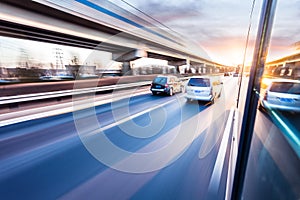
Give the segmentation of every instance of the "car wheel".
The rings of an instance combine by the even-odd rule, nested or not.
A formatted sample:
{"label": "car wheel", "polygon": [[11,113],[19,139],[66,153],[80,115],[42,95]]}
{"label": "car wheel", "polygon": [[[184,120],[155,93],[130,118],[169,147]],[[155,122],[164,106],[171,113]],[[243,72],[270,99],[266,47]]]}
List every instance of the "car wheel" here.
{"label": "car wheel", "polygon": [[158,95],[156,94],[158,93],[153,91],[152,94],[154,95]]}
{"label": "car wheel", "polygon": [[258,110],[262,112],[266,112],[266,110],[264,106],[263,106],[261,102],[260,101],[258,108]]}
{"label": "car wheel", "polygon": [[171,88],[170,87],[169,96],[172,96],[173,94],[173,89]]}
{"label": "car wheel", "polygon": [[180,88],[180,92],[183,93],[185,92],[184,87],[182,85]]}

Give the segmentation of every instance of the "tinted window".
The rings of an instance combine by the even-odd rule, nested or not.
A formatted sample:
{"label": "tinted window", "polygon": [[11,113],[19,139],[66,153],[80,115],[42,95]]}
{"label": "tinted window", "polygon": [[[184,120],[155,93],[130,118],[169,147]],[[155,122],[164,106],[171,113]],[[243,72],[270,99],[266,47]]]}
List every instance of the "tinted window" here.
{"label": "tinted window", "polygon": [[270,90],[272,92],[288,93],[293,94],[300,94],[300,84],[298,83],[281,82],[274,82],[271,87]]}
{"label": "tinted window", "polygon": [[191,78],[189,82],[188,81],[188,86],[193,86],[204,87],[208,87],[210,86],[210,82],[208,78]]}
{"label": "tinted window", "polygon": [[166,84],[167,82],[167,78],[165,77],[156,77],[153,82],[154,83],[162,84]]}

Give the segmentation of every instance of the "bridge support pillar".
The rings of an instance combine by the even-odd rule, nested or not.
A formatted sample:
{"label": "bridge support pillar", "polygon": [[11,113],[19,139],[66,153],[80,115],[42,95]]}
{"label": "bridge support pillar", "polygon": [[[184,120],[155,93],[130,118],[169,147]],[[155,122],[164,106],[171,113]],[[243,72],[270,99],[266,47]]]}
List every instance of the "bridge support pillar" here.
{"label": "bridge support pillar", "polygon": [[168,65],[175,66],[177,74],[178,73],[180,73],[179,66],[184,65],[188,64],[187,63],[187,61],[185,60],[175,60],[177,61],[172,60],[168,60]]}
{"label": "bridge support pillar", "polygon": [[122,75],[132,75],[131,67],[130,66],[130,62],[123,62],[122,67]]}
{"label": "bridge support pillar", "polygon": [[119,62],[123,62],[122,69],[122,75],[132,75],[132,73],[130,65],[130,61],[132,61],[143,57],[147,57],[147,53],[145,50],[141,49],[137,49],[127,52],[113,53],[112,56],[112,60],[118,61]]}
{"label": "bridge support pillar", "polygon": [[112,60],[114,60],[118,62],[123,62],[135,60],[139,58],[146,57],[147,57],[147,52],[145,50],[141,49],[137,49],[127,52],[113,53],[112,56]]}
{"label": "bridge support pillar", "polygon": [[195,73],[198,74],[202,74],[205,72],[203,71],[205,64],[204,63],[192,62],[191,64],[195,70]]}
{"label": "bridge support pillar", "polygon": [[206,74],[207,69],[206,71],[206,65],[207,64],[203,63],[200,68],[199,71],[201,74]]}

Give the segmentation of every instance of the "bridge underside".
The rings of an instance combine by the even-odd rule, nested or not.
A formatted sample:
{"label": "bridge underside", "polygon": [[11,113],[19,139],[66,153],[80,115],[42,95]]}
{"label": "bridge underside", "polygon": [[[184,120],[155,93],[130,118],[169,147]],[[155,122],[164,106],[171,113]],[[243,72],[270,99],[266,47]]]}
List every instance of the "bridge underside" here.
{"label": "bridge underside", "polygon": [[130,61],[132,61],[136,60],[140,58],[151,58],[164,60],[168,61],[168,65],[170,66],[174,66],[176,70],[177,73],[181,72],[180,71],[179,67],[182,66],[186,66],[186,68],[183,73],[192,73],[199,74],[216,73],[223,72],[225,67],[221,66],[216,66],[212,64],[205,62],[199,62],[191,61],[190,59],[186,58],[179,58],[175,56],[167,55],[160,54],[146,51],[141,49],[136,49],[138,50],[132,50],[128,52],[122,53],[113,53],[112,59],[119,62],[123,62],[123,68],[122,70],[123,74],[129,74],[131,70],[130,63]]}
{"label": "bridge underside", "polygon": [[[122,33],[122,37],[130,42],[130,44],[143,43],[147,47],[151,49],[146,51],[131,45],[125,46],[121,43],[110,43],[109,38],[106,43],[105,37],[101,40],[97,39],[104,35],[108,38],[118,35],[121,31],[100,24],[53,8],[48,7],[33,1],[26,0],[22,1],[14,0],[11,0],[0,3],[0,8],[1,12],[5,13],[7,12],[5,8],[12,6],[16,8],[16,18],[29,13],[27,21],[37,20],[37,22],[49,21],[61,29],[54,30],[45,28],[46,26],[36,27],[18,22],[13,22],[2,19],[0,21],[0,35],[10,37],[64,45],[110,52],[112,53],[112,59],[116,61],[123,62],[123,74],[127,73],[130,69],[130,62],[139,58],[145,57],[166,60],[168,61],[168,65],[173,66],[179,71],[179,66],[185,65],[193,67],[200,73],[210,73],[215,72],[217,67],[214,62],[196,57],[190,57],[177,49],[173,49],[167,46],[124,33]],[[77,30],[78,34],[72,34],[61,31],[67,28],[73,32]],[[43,16],[43,20],[39,19],[34,16]],[[93,35],[95,32],[104,34],[102,35]],[[80,35],[76,27],[80,26]],[[158,49],[159,51],[153,53],[153,49]],[[12,13],[8,15],[14,16]],[[62,21],[57,21],[58,18]],[[83,37],[83,34],[88,35]]]}

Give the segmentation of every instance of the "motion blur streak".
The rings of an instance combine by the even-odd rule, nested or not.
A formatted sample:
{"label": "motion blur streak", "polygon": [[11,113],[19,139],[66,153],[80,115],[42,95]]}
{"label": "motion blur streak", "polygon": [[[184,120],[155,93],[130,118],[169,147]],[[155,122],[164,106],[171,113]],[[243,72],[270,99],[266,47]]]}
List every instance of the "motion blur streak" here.
{"label": "motion blur streak", "polygon": [[[198,127],[192,141],[183,146],[184,151],[177,154],[171,153],[165,157],[169,165],[159,170],[140,174],[120,172],[106,166],[94,158],[86,149],[78,136],[73,119],[72,112],[56,116],[33,120],[6,126],[0,128],[0,160],[1,164],[0,177],[0,192],[2,197],[6,199],[17,199],[21,197],[25,199],[55,199],[59,198],[68,199],[81,199],[87,196],[92,199],[119,199],[125,197],[136,199],[157,199],[170,198],[193,199],[207,196],[207,190],[220,143],[223,135],[222,131],[228,114],[228,110],[234,101],[234,97],[227,93],[235,89],[237,79],[229,79],[224,81],[224,85],[228,90],[224,90],[220,99],[213,105],[194,102],[186,104],[180,94],[171,97],[161,96],[152,96],[150,93],[131,97],[129,103],[130,116],[136,114],[155,105],[165,104],[162,109],[166,111],[167,116],[165,126],[155,135],[149,138],[135,138],[123,133],[118,126],[103,131],[107,138],[118,147],[133,153],[149,153],[162,149],[174,141],[176,137],[176,128],[185,127],[187,132],[192,127]],[[94,107],[101,128],[115,123],[110,104],[105,104]],[[138,125],[145,126],[150,123],[150,116],[148,112],[131,119]],[[221,197],[225,195],[226,173],[222,173],[220,189],[217,196]],[[89,109],[80,111],[82,119],[89,118]],[[226,172],[228,164],[226,155],[226,161],[223,168]],[[119,101],[119,110],[124,106],[124,102]],[[181,113],[181,121],[173,117]],[[98,134],[87,137],[91,139],[97,139]],[[209,148],[207,144],[210,141],[214,141]],[[177,98],[183,103],[172,101]],[[199,157],[199,151],[202,151],[201,157]],[[106,151],[111,157],[115,156]],[[201,148],[205,144],[207,148]],[[150,164],[156,161],[152,159]],[[152,117],[156,116],[155,111]]]}

